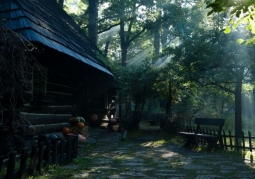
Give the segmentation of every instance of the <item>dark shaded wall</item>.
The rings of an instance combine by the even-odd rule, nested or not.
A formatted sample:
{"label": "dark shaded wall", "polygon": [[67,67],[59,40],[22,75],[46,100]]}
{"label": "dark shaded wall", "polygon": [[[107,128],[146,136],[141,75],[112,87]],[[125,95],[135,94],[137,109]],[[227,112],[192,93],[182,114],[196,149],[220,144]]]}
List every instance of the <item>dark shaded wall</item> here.
{"label": "dark shaded wall", "polygon": [[47,68],[47,76],[46,91],[47,95],[54,96],[55,101],[55,105],[70,105],[74,106],[73,112],[88,119],[89,113],[93,112],[100,113],[103,108],[108,106],[107,101],[108,94],[114,86],[114,77],[95,68],[90,66],[79,60],[73,58],[49,48],[38,46],[39,52],[34,53],[34,55],[38,60],[41,65]]}

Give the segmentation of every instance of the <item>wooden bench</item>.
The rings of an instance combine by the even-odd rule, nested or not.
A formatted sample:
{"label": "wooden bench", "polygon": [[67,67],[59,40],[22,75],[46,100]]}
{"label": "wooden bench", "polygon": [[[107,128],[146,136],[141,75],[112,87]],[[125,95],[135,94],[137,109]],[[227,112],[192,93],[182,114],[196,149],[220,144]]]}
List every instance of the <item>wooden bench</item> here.
{"label": "wooden bench", "polygon": [[[220,145],[221,148],[223,145],[222,137],[221,135],[223,126],[225,121],[224,119],[214,118],[196,118],[194,122],[196,124],[196,128],[194,132],[180,132],[178,133],[186,139],[186,144],[185,142],[184,147],[189,147],[197,145],[199,140],[202,140],[206,142],[207,144],[207,150],[210,151],[214,148],[216,148]],[[213,130],[202,130],[202,128],[203,126],[212,129],[212,127],[214,132],[211,131]],[[219,145],[217,144],[219,141]],[[216,129],[216,133],[215,131]]]}

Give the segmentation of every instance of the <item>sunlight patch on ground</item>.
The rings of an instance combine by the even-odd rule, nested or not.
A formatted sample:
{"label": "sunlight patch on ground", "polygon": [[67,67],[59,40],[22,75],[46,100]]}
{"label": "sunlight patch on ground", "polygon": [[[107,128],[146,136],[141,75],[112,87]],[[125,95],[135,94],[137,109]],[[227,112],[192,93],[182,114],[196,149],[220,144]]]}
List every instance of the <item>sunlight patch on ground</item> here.
{"label": "sunlight patch on ground", "polygon": [[180,154],[178,154],[174,152],[169,152],[164,154],[160,157],[166,158],[175,157],[179,155]]}
{"label": "sunlight patch on ground", "polygon": [[75,178],[88,178],[89,177],[89,173],[80,173],[82,174],[78,174],[73,177]]}
{"label": "sunlight patch on ground", "polygon": [[162,139],[162,140],[151,141],[147,142],[141,144],[141,146],[146,147],[160,147],[165,145],[166,143],[167,145],[167,141],[166,141]]}

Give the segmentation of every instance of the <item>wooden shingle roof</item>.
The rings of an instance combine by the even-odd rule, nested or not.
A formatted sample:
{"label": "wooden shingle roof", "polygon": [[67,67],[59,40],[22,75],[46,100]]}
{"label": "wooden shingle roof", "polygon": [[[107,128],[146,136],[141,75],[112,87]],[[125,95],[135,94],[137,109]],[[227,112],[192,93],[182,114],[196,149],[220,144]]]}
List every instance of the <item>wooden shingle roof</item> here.
{"label": "wooden shingle roof", "polygon": [[108,74],[114,76],[108,68],[98,57],[101,53],[98,49],[90,40],[85,34],[66,12],[56,3],[56,0],[0,0],[0,23],[9,28],[21,34],[28,40],[32,42],[38,42],[42,44],[58,51],[66,54],[91,66]]}

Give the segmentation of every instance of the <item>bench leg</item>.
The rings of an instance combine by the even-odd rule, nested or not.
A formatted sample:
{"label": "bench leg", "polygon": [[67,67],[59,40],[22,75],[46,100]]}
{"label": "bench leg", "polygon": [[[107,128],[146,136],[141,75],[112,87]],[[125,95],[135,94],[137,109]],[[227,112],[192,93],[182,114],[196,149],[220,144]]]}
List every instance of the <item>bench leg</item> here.
{"label": "bench leg", "polygon": [[196,137],[194,136],[185,136],[186,140],[186,142],[182,147],[190,148],[198,145],[196,141]]}
{"label": "bench leg", "polygon": [[219,140],[215,139],[208,139],[207,142],[208,144],[206,149],[207,151],[211,151],[213,148],[217,148],[217,141]]}

